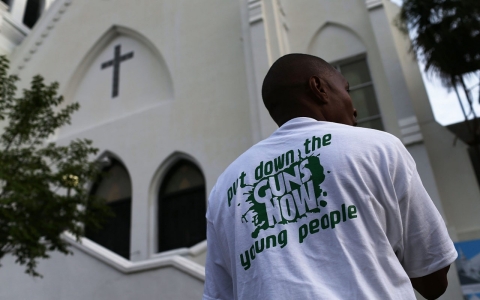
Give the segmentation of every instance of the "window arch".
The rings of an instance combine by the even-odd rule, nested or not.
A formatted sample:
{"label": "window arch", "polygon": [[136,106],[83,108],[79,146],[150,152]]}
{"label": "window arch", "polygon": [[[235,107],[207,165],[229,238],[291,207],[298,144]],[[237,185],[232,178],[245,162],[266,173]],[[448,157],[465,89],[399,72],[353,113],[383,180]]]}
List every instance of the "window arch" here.
{"label": "window arch", "polygon": [[40,17],[44,9],[45,5],[45,1],[43,0],[28,0],[25,7],[25,11],[23,19],[23,23],[29,28],[33,28],[33,27]]}
{"label": "window arch", "polygon": [[158,252],[170,250],[183,247],[190,247],[201,241],[206,240],[206,222],[205,218],[206,206],[206,194],[204,177],[201,171],[196,165],[189,161],[185,160],[180,160],[172,166],[166,174],[160,187],[158,203]]}
{"label": "window arch", "polygon": [[104,222],[101,229],[97,230],[85,229],[85,236],[91,240],[99,244],[125,258],[129,259],[130,247],[131,215],[131,202],[132,197],[131,180],[127,170],[121,162],[108,156],[105,160],[106,164],[100,177],[94,184],[90,194],[106,199],[107,204],[115,215]]}

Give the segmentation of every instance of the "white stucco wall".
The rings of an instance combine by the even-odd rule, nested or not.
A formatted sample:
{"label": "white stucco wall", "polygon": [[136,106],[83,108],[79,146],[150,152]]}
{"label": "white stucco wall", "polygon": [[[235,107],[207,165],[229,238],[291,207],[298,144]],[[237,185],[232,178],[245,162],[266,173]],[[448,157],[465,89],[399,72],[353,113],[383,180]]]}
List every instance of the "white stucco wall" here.
{"label": "white stucco wall", "polygon": [[[154,255],[156,242],[150,239],[157,223],[154,219],[158,190],[151,190],[153,177],[168,157],[175,153],[183,153],[192,158],[204,172],[208,192],[223,169],[252,144],[249,108],[238,2],[201,1],[197,2],[153,1],[138,3],[124,0],[114,2],[58,0],[42,21],[14,54],[12,68],[23,78],[27,79],[39,72],[49,81],[58,81],[67,103],[77,100],[85,110],[80,110],[70,126],[61,130],[58,136],[59,144],[78,138],[90,138],[101,152],[109,150],[122,159],[132,178],[133,203],[132,208],[131,260],[136,261],[146,259]],[[99,63],[113,57],[113,47],[121,41],[123,45],[122,54],[133,50],[136,56],[121,64],[120,96],[111,99],[112,68],[101,70]],[[130,35],[121,30],[111,35],[113,24],[130,31]],[[208,13],[199,15],[198,11],[215,12],[215,23]],[[165,62],[160,64],[152,52],[157,51]]]}
{"label": "white stucco wall", "polygon": [[5,257],[2,261],[0,276],[0,281],[3,288],[0,291],[0,299],[17,300],[29,299],[36,300],[64,300],[107,299],[123,300],[140,299],[153,299],[178,300],[201,299],[203,291],[203,281],[193,277],[172,267],[159,268],[141,272],[128,274],[122,273],[80,250],[73,248],[74,256],[68,256],[58,253],[53,253],[50,259],[44,260],[39,264],[38,270],[44,277],[40,279],[27,276],[24,272],[24,268],[15,264],[13,257]]}

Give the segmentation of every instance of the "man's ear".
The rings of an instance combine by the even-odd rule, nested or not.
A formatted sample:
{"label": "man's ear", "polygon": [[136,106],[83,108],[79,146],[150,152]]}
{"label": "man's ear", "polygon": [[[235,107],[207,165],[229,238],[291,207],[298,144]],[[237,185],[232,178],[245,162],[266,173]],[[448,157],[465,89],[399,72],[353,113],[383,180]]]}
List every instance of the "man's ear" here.
{"label": "man's ear", "polygon": [[322,102],[320,103],[327,103],[328,99],[328,97],[327,92],[325,88],[326,86],[326,82],[317,76],[311,76],[309,79],[309,87],[314,96]]}

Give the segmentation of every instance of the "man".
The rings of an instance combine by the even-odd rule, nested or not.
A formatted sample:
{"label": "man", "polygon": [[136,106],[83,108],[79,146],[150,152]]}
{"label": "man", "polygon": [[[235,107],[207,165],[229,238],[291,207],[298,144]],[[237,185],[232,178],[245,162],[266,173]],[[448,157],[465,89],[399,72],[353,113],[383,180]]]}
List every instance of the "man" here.
{"label": "man", "polygon": [[423,187],[412,158],[401,142],[396,137],[384,132],[356,127],[356,113],[349,95],[348,83],[341,74],[322,59],[305,54],[289,54],[274,63],[265,78],[262,89],[263,100],[270,114],[279,127],[270,137],[253,146],[232,163],[219,178],[210,195],[207,216],[207,237],[208,245],[204,299],[416,299],[412,286],[428,299],[435,299],[444,293],[448,283],[446,277],[449,266],[458,256],[448,235],[443,220]]}

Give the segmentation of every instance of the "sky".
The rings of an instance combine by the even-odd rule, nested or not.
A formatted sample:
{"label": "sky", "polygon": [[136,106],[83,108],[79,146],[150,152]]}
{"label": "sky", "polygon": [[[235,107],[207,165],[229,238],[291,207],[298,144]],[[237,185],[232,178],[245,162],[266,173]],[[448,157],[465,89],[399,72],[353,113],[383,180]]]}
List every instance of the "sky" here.
{"label": "sky", "polygon": [[[426,75],[423,71],[423,65],[419,65],[422,70],[422,75],[436,121],[442,125],[446,126],[447,125],[460,122],[465,119],[460,106],[459,101],[454,90],[449,91],[443,87],[439,80],[435,76],[428,74]],[[472,88],[471,91],[474,101],[473,109],[474,108],[475,115],[480,116],[479,93],[479,87],[478,89],[479,80],[477,76],[471,76],[466,84],[468,88]],[[459,89],[460,97],[462,98],[462,102],[470,119],[473,118],[473,114],[471,114],[465,97],[463,93],[463,89]]]}
{"label": "sky", "polygon": [[[419,66],[422,72],[423,79],[429,98],[436,121],[444,126],[451,124],[460,122],[464,120],[464,116],[461,109],[459,102],[454,90],[449,91],[444,87],[442,85],[439,79],[434,74],[425,74],[423,71],[423,65],[419,62]],[[480,116],[479,93],[479,76],[471,76],[468,79],[466,84],[468,88],[474,87],[471,90],[474,100],[474,111],[477,116]],[[469,118],[473,117],[468,108],[466,99],[461,90],[459,90],[463,105],[467,110],[467,114],[469,114]],[[402,0],[391,0],[391,1],[400,5],[402,4]]]}

